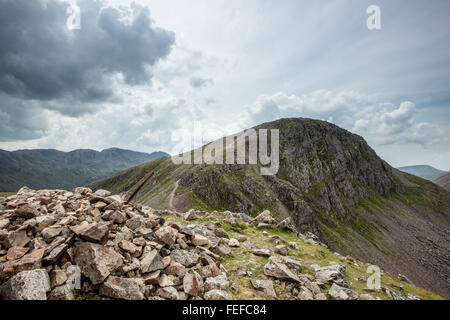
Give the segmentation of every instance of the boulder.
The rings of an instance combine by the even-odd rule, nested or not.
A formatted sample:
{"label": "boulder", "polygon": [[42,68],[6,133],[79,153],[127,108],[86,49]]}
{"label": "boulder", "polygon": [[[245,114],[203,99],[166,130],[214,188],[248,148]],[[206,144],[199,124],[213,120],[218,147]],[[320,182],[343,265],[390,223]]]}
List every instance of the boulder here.
{"label": "boulder", "polygon": [[163,226],[156,231],[155,234],[158,240],[166,244],[170,247],[172,247],[175,242],[176,238],[175,235],[177,234],[177,230],[171,227],[167,226]]}
{"label": "boulder", "polygon": [[7,282],[0,286],[0,296],[5,300],[46,300],[47,298],[46,294],[50,289],[50,280],[46,270],[42,269],[34,269],[36,270],[23,271],[10,278]]}
{"label": "boulder", "polygon": [[224,275],[222,274],[215,277],[211,277],[206,279],[204,283],[204,287],[205,291],[210,291],[214,289],[225,290],[226,292],[229,288],[231,284],[231,281]]}
{"label": "boulder", "polygon": [[349,287],[349,285],[345,278],[345,270],[346,270],[345,266],[337,264],[330,264],[329,266],[323,267],[319,267],[316,273],[316,282],[320,285],[335,283],[343,287]]}
{"label": "boulder", "polygon": [[186,267],[192,267],[198,263],[200,258],[199,254],[189,251],[176,249],[171,252],[170,256],[172,261],[177,262],[181,264]]}
{"label": "boulder", "polygon": [[85,242],[77,242],[74,247],[74,262],[80,267],[82,275],[90,279],[93,284],[100,284],[108,277],[110,273],[118,268],[123,264],[123,260],[120,254],[119,254],[113,250],[108,249],[101,245]]}
{"label": "boulder", "polygon": [[272,256],[271,258],[270,256],[268,263],[264,266],[263,270],[265,275],[274,277],[278,279],[285,280],[293,281],[296,282],[300,282],[300,281],[296,274],[289,269],[282,261],[282,260],[276,257]]}
{"label": "boulder", "polygon": [[251,279],[251,283],[254,288],[259,291],[263,292],[265,295],[273,297],[276,297],[276,293],[274,289],[273,282],[272,280],[261,280]]}
{"label": "boulder", "polygon": [[345,288],[340,286],[335,283],[333,283],[331,287],[328,292],[328,293],[332,299],[337,300],[357,300],[360,298],[358,293],[348,288]]}

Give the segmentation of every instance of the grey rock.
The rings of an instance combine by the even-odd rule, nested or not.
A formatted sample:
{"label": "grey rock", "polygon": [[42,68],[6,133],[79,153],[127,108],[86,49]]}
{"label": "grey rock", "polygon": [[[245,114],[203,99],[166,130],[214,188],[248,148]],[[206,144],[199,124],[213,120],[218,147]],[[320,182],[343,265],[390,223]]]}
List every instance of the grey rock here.
{"label": "grey rock", "polygon": [[232,300],[233,298],[231,293],[226,291],[215,289],[210,291],[209,291],[204,294],[204,299],[207,300]]}
{"label": "grey rock", "polygon": [[345,288],[340,286],[335,283],[333,283],[329,291],[328,292],[332,299],[337,300],[357,300],[360,298],[358,293],[348,288]]}
{"label": "grey rock", "polygon": [[164,268],[164,264],[162,260],[162,258],[159,253],[156,249],[153,249],[153,250],[146,254],[144,256],[140,263],[141,272],[144,273],[149,273],[154,271],[163,269]]}
{"label": "grey rock", "polygon": [[47,298],[46,294],[50,289],[50,280],[46,270],[42,269],[36,269],[29,271],[23,271],[15,275],[0,287],[0,296],[5,300],[46,300]]}
{"label": "grey rock", "polygon": [[142,279],[132,278],[121,278],[113,276],[109,276],[106,282],[102,284],[99,291],[101,295],[117,299],[130,300],[143,300],[145,287],[144,283]]}
{"label": "grey rock", "polygon": [[186,267],[192,267],[198,263],[200,258],[200,255],[194,252],[183,250],[175,249],[170,253],[171,260],[179,263]]}
{"label": "grey rock", "polygon": [[75,300],[75,298],[72,289],[67,285],[63,285],[55,288],[51,291],[48,297],[48,300]]}
{"label": "grey rock", "polygon": [[296,282],[300,282],[298,276],[285,265],[282,260],[277,257],[272,256],[271,258],[270,256],[268,263],[264,266],[263,270],[265,275],[274,277],[278,279],[284,280],[288,280]]}
{"label": "grey rock", "polygon": [[231,284],[231,281],[224,275],[222,274],[215,277],[211,277],[206,279],[204,285],[205,292],[206,291],[210,291],[214,289],[225,290],[226,292],[229,288]]}
{"label": "grey rock", "polygon": [[252,285],[256,290],[260,291],[269,296],[276,297],[276,293],[274,289],[273,282],[272,280],[261,280],[251,279],[251,283]]}

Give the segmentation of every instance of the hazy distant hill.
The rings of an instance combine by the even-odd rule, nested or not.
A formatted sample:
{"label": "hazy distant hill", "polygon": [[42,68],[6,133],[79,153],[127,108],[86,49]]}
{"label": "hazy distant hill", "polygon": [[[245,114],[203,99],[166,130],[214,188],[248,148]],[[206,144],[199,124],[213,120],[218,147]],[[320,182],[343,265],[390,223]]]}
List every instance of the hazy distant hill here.
{"label": "hazy distant hill", "polygon": [[128,168],[169,155],[163,152],[156,152],[149,154],[113,148],[99,152],[92,150],[76,150],[69,152],[63,152],[50,149],[22,150],[11,152],[0,150],[0,191],[16,191],[23,186],[27,186],[35,189],[52,188],[70,189],[76,186],[81,186],[89,183],[109,176]]}
{"label": "hazy distant hill", "polygon": [[448,172],[440,170],[428,165],[418,165],[414,166],[410,166],[402,167],[397,168],[397,169],[420,177],[428,180],[432,181],[443,175],[447,173]]}
{"label": "hazy distant hill", "polygon": [[450,173],[448,173],[434,180],[433,182],[437,184],[450,191]]}

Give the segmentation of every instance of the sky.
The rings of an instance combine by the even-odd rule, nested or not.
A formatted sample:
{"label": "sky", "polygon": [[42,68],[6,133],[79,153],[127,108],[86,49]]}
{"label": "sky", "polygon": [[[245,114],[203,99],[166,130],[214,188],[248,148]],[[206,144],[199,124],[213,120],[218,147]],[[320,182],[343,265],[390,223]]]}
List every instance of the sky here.
{"label": "sky", "polygon": [[[0,149],[8,150],[50,148],[66,151],[82,148],[99,150],[114,147],[146,152],[163,151],[174,154],[262,123],[288,117],[302,117],[326,120],[363,137],[380,156],[394,166],[428,164],[443,170],[450,170],[450,0],[400,0],[396,1],[356,0],[163,0],[133,1],[57,0],[0,0]],[[380,7],[381,30],[370,30],[366,23],[370,15],[366,11],[371,4]],[[68,28],[69,7],[75,5],[80,8],[80,29]]]}

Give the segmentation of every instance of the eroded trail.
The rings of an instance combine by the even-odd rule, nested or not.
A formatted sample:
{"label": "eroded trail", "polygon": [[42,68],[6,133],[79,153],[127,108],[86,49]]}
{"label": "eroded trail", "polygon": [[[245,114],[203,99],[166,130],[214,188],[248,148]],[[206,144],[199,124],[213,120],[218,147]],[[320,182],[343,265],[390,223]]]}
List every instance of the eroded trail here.
{"label": "eroded trail", "polygon": [[177,180],[174,185],[174,188],[169,196],[169,206],[170,210],[171,210],[175,211],[175,209],[173,205],[173,199],[178,188],[180,180]]}

